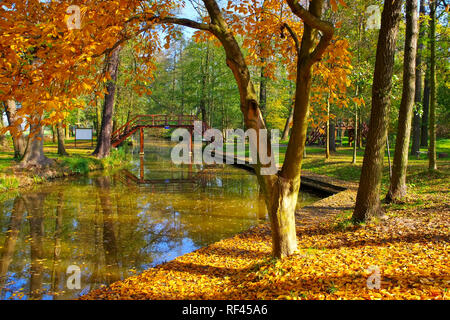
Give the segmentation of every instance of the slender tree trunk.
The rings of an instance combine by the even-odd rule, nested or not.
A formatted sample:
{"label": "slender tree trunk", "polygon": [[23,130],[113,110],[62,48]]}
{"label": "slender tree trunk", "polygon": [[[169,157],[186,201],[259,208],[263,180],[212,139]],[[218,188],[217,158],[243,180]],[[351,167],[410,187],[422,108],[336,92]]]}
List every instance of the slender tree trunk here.
{"label": "slender tree trunk", "polygon": [[435,119],[436,101],[436,9],[436,5],[437,1],[430,1],[430,57],[430,100],[429,139],[430,140],[428,153],[429,157],[429,170],[437,170],[436,151],[436,123]]}
{"label": "slender tree trunk", "polygon": [[429,126],[428,125],[429,120],[430,98],[430,67],[429,60],[427,64],[427,69],[425,73],[424,86],[424,90],[422,103],[423,109],[422,115],[421,130],[421,137],[420,146],[423,147],[428,147],[428,141],[429,137],[428,130]]}
{"label": "slender tree trunk", "polygon": [[[422,93],[423,71],[422,58],[424,45],[423,42],[425,34],[424,24],[421,20],[419,29],[420,31],[418,40],[418,44],[416,58],[416,71],[415,94],[415,104],[413,116],[412,133],[412,138],[411,155],[416,156],[420,150],[421,142],[421,123],[420,110],[419,106],[422,99]],[[420,14],[423,18],[425,15],[425,0],[420,0]]]}
{"label": "slender tree trunk", "polygon": [[403,82],[403,87],[402,96],[399,113],[398,127],[395,148],[392,175],[390,186],[386,199],[387,202],[395,202],[406,196],[407,191],[406,178],[408,159],[409,142],[411,133],[411,123],[415,98],[416,66],[417,39],[418,33],[417,0],[406,0],[406,31],[404,55]]}
{"label": "slender tree trunk", "polygon": [[330,157],[330,107],[329,96],[328,94],[326,99],[327,101],[327,112],[326,131],[326,140],[325,144],[326,152],[326,159],[329,159]]}
{"label": "slender tree trunk", "polygon": [[56,143],[57,139],[57,133],[56,126],[54,125],[51,126],[52,136],[52,142],[55,143]]}
{"label": "slender tree trunk", "polygon": [[118,71],[120,56],[121,46],[114,49],[108,58],[107,63],[107,72],[111,75],[111,80],[107,84],[107,93],[105,97],[103,109],[101,126],[100,137],[97,141],[97,145],[93,155],[101,159],[106,157],[110,154],[111,144],[111,137],[113,126],[114,101],[115,99],[116,83]]}
{"label": "slender tree trunk", "polygon": [[353,217],[354,221],[363,221],[381,215],[380,194],[381,179],[383,167],[383,160],[387,137],[387,118],[389,113],[395,50],[399,23],[401,16],[401,9],[403,1],[399,0],[385,1],[382,15],[381,28],[379,34],[373,83],[372,90],[372,105],[369,130],[358,191]]}
{"label": "slender tree trunk", "polygon": [[65,148],[65,142],[64,129],[62,125],[62,121],[57,124],[57,130],[58,148],[58,154],[62,156],[64,156],[68,155]]}
{"label": "slender tree trunk", "polygon": [[329,146],[330,152],[336,152],[336,134],[335,121],[334,119],[330,119],[330,126],[329,124],[330,130],[329,128],[330,133],[330,137]]}
{"label": "slender tree trunk", "polygon": [[14,151],[14,158],[18,159],[22,158],[25,152],[26,145],[25,140],[23,136],[21,126],[17,123],[18,119],[16,113],[16,104],[14,100],[8,100],[6,104],[5,111],[7,118],[9,127],[9,131],[11,135],[13,143]]}
{"label": "slender tree trunk", "polygon": [[201,91],[200,104],[200,108],[202,116],[202,121],[206,123],[208,123],[206,107],[206,94],[207,86],[209,75],[209,65],[210,53],[209,44],[207,41],[206,46],[206,55],[204,65],[202,62],[202,74]]}
{"label": "slender tree trunk", "polygon": [[294,111],[294,107],[293,105],[290,109],[289,117],[286,120],[286,121],[283,132],[281,141],[282,140],[284,141],[287,140],[289,138],[289,134],[291,125],[293,120]]}
{"label": "slender tree trunk", "polygon": [[101,132],[102,113],[102,109],[100,104],[96,101],[96,110],[97,126],[96,128],[97,140],[100,140]]}
{"label": "slender tree trunk", "polygon": [[[355,139],[353,147],[353,151],[352,164],[356,164],[357,162],[357,143],[359,135],[358,134],[358,108],[356,104],[355,105],[355,111],[354,118],[355,126],[354,124]],[[358,89],[357,90],[358,92]]]}
{"label": "slender tree trunk", "polygon": [[[267,102],[267,78],[265,75],[265,66],[261,67],[260,82],[260,95],[259,99],[260,103],[260,108],[263,115],[264,116],[266,112]],[[262,62],[265,63],[265,59],[263,57]]]}

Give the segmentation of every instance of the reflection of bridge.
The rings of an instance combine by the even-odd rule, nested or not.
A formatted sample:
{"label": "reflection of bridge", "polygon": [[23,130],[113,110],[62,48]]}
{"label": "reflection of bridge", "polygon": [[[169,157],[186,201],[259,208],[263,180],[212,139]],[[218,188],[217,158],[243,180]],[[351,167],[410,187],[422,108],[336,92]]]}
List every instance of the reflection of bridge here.
{"label": "reflection of bridge", "polygon": [[195,121],[200,121],[202,125],[201,132],[195,132],[199,134],[202,134],[209,128],[207,124],[198,120],[196,116],[190,115],[138,115],[112,133],[111,138],[112,146],[116,147],[122,143],[127,138],[139,130],[140,132],[140,150],[143,154],[143,145],[144,141],[143,128],[163,128],[167,129],[176,128],[185,128],[189,130],[192,138],[195,129],[194,124]]}
{"label": "reflection of bridge", "polygon": [[195,188],[199,186],[205,186],[207,182],[213,179],[213,175],[207,172],[208,166],[203,166],[200,171],[193,172],[193,166],[189,164],[187,175],[187,177],[182,173],[181,177],[162,178],[152,179],[145,179],[144,170],[144,160],[142,155],[140,158],[140,164],[139,177],[134,174],[128,170],[124,169],[120,172],[119,176],[122,181],[128,186],[137,185],[151,185],[152,187],[157,186],[173,186],[177,188],[183,185],[190,184],[195,185]]}

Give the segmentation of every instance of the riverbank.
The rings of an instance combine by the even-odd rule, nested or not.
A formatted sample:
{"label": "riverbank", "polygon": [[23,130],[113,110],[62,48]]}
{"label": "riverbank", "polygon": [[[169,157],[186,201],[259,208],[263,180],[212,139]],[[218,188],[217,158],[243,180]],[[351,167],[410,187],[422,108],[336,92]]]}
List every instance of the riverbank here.
{"label": "riverbank", "polygon": [[[450,162],[439,161],[439,172],[429,173],[425,162],[418,160],[410,166],[408,177],[409,195],[402,204],[384,205],[385,217],[369,224],[354,224],[350,219],[356,197],[357,179],[360,163],[350,166],[351,157],[342,154],[324,162],[322,155],[308,155],[305,164],[305,172],[327,182],[344,186],[346,190],[299,210],[296,214],[297,233],[299,250],[296,254],[282,261],[273,260],[270,255],[271,251],[270,225],[266,223],[232,237],[182,256],[137,275],[84,295],[81,299],[286,299],[449,299],[450,267],[448,260],[450,240],[450,209],[449,204]],[[369,289],[368,280],[375,279],[379,271],[380,288]],[[387,189],[387,170],[384,171],[382,192]],[[321,170],[328,175],[320,175]]]}
{"label": "riverbank", "polygon": [[19,168],[19,162],[13,159],[13,152],[10,150],[0,152],[0,191],[4,192],[27,188],[55,179],[84,174],[95,171],[106,170],[126,166],[129,161],[129,157],[125,152],[118,150],[113,150],[111,156],[105,159],[100,160],[89,155],[94,151],[92,142],[78,142],[76,148],[74,140],[68,140],[66,144],[66,150],[69,156],[59,156],[57,153],[57,144],[50,142],[44,143],[44,151],[45,155],[54,161],[54,165],[41,168]]}

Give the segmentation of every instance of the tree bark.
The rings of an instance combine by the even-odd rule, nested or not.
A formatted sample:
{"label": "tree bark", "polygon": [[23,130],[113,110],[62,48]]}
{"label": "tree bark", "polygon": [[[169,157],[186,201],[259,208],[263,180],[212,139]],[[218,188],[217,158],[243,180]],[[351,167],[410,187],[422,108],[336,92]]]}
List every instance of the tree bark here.
{"label": "tree bark", "polygon": [[44,137],[43,132],[43,127],[41,124],[41,119],[39,115],[35,115],[33,119],[33,123],[30,124],[30,133],[28,139],[28,143],[23,157],[20,163],[20,167],[24,168],[31,167],[35,167],[39,168],[53,165],[54,161],[45,156],[43,148]]}
{"label": "tree bark", "polygon": [[18,122],[18,118],[16,114],[16,104],[14,100],[8,100],[6,104],[5,111],[7,118],[9,127],[9,131],[11,135],[13,143],[14,151],[14,158],[18,159],[22,158],[25,152],[26,145],[25,140],[22,134],[22,128]]}
{"label": "tree bark", "polygon": [[430,68],[430,104],[429,135],[429,148],[428,152],[429,160],[429,170],[437,170],[436,151],[436,123],[435,119],[436,101],[436,6],[436,0],[430,2]]}
{"label": "tree bark", "polygon": [[281,141],[284,141],[288,139],[289,137],[290,128],[293,120],[294,108],[294,106],[293,105],[290,109],[289,117],[286,120],[286,121],[283,132]]}
{"label": "tree bark", "polygon": [[[260,92],[259,101],[261,111],[263,115],[264,116],[266,112],[267,102],[267,78],[265,75],[265,67],[263,66],[261,67],[260,82]],[[263,57],[262,62],[265,63],[265,59]]]}
{"label": "tree bark", "polygon": [[418,31],[417,0],[406,0],[406,30],[404,56],[403,83],[402,97],[400,107],[397,133],[392,173],[392,177],[390,183],[390,187],[386,197],[386,202],[396,202],[405,197],[407,192],[406,179],[408,160],[409,143],[411,131],[411,123],[413,112],[416,88],[416,59]]}
{"label": "tree bark", "polygon": [[93,155],[100,159],[107,157],[110,153],[111,145],[111,138],[113,123],[114,104],[117,78],[120,56],[121,46],[119,46],[114,49],[110,55],[107,60],[106,71],[111,75],[111,79],[107,84],[107,93],[105,97],[103,109],[100,136],[97,141],[97,145]]}
{"label": "tree bark", "polygon": [[[358,116],[358,107],[355,103],[354,125],[354,130],[355,134],[354,139],[353,151],[352,164],[356,164],[357,162],[357,144],[359,135]],[[358,93],[358,88],[356,90]]]}
{"label": "tree bark", "polygon": [[358,191],[353,217],[354,221],[364,221],[381,215],[380,194],[381,179],[383,167],[383,160],[387,137],[387,118],[389,113],[395,50],[401,12],[402,0],[385,1],[382,15],[381,28],[379,34],[373,83],[372,90],[372,105],[369,129]]}
{"label": "tree bark", "polygon": [[424,86],[423,98],[422,103],[423,110],[422,114],[421,131],[421,135],[420,146],[423,147],[428,147],[428,141],[429,137],[428,128],[429,117],[430,101],[430,65],[428,60],[427,66],[428,64],[427,69],[425,73]]}
{"label": "tree bark", "polygon": [[62,125],[62,121],[57,124],[57,130],[58,148],[58,154],[62,156],[67,156],[68,154],[65,148],[65,134],[64,129]]}
{"label": "tree bark", "polygon": [[326,159],[329,159],[330,157],[330,106],[329,97],[328,95],[326,100],[327,102],[327,112],[326,131],[326,140],[325,144],[326,150]]}
{"label": "tree bark", "polygon": [[330,137],[329,146],[330,152],[336,152],[336,135],[335,120],[331,118],[329,127],[330,127],[329,131],[330,133]]}

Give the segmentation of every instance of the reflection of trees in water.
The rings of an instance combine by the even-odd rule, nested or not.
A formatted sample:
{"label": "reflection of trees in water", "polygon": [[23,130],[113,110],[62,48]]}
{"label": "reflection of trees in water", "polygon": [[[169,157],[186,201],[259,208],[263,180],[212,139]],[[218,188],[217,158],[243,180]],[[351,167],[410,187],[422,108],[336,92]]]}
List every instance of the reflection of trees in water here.
{"label": "reflection of trees in water", "polygon": [[61,265],[61,242],[63,222],[63,216],[64,196],[63,191],[58,191],[55,220],[54,237],[53,260],[51,275],[51,293],[58,293],[60,290],[60,283],[61,279],[64,279],[64,276],[61,276],[62,271],[60,267]]}
{"label": "reflection of trees in water", "polygon": [[22,196],[23,197],[28,214],[28,218],[30,226],[30,251],[31,261],[29,287],[29,299],[42,299],[43,290],[42,292],[43,284],[43,268],[44,250],[43,246],[44,228],[44,210],[43,205],[48,193],[46,192],[38,192],[34,193],[29,193]]}
{"label": "reflection of trees in water", "polygon": [[114,229],[114,224],[115,220],[113,214],[111,199],[111,192],[110,188],[111,184],[109,177],[104,176],[96,179],[96,183],[102,211],[103,225],[103,246],[105,258],[105,275],[107,283],[111,283],[120,279],[119,268],[117,242]]}
{"label": "reflection of trees in water", "polygon": [[2,290],[6,283],[8,270],[13,258],[16,247],[16,244],[19,234],[25,209],[25,205],[23,199],[20,197],[16,197],[14,201],[8,228],[5,234],[5,239],[3,247],[1,251],[0,262],[0,298],[4,298],[2,295]]}

